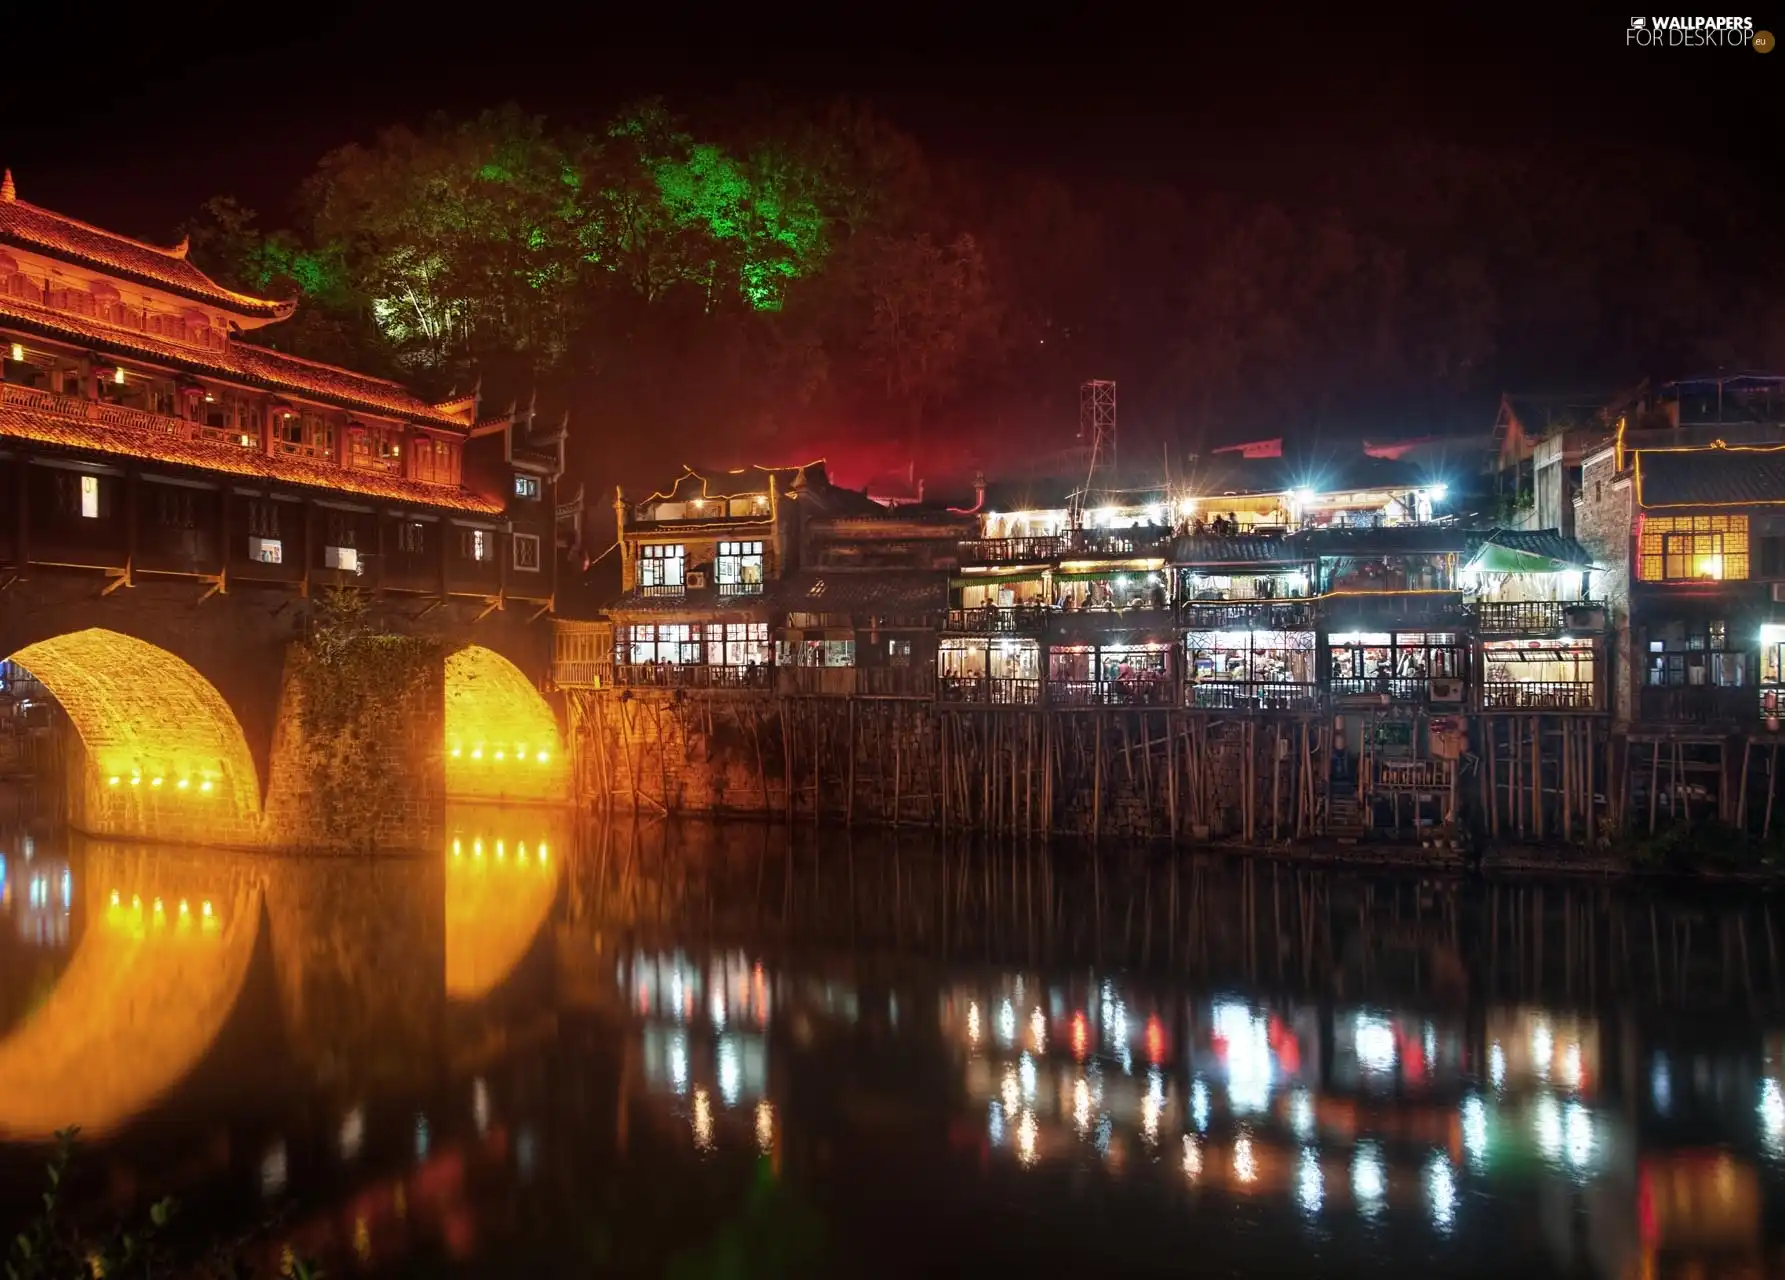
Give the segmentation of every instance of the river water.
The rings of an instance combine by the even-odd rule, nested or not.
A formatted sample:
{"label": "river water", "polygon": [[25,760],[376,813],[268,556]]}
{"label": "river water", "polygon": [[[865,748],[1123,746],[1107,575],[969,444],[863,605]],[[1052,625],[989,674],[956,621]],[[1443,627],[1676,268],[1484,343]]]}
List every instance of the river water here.
{"label": "river water", "polygon": [[176,1197],[175,1237],[238,1237],[270,1269],[287,1246],[338,1275],[902,1275],[935,1268],[1091,1274],[1604,1276],[1785,1274],[1785,919],[1764,895],[1353,873],[1163,852],[944,846],[929,837],[683,823],[587,824],[536,812],[455,809],[438,858],[296,860],[84,843],[19,816],[0,820],[0,1203],[15,1222],[32,1214],[51,1133],[78,1122],[74,1198],[95,1223],[129,1217],[163,1194]]}

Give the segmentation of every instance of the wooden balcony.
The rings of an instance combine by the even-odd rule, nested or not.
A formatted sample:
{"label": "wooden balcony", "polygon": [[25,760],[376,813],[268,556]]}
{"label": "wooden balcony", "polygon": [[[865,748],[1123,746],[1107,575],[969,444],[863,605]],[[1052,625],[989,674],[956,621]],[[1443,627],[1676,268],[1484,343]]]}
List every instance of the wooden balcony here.
{"label": "wooden balcony", "polygon": [[936,693],[936,676],[932,666],[904,667],[855,667],[855,691],[859,696],[891,698],[933,698]]}
{"label": "wooden balcony", "polygon": [[983,606],[967,609],[952,609],[948,612],[946,630],[950,632],[979,635],[1039,635],[1044,631],[1052,610],[1042,605],[1023,605],[1019,606]]}
{"label": "wooden balcony", "polygon": [[940,676],[937,683],[938,701],[947,704],[1002,706],[1035,706],[1041,702],[1041,681],[1028,679],[992,678],[980,676]]}
{"label": "wooden balcony", "polygon": [[1305,600],[1190,601],[1180,604],[1178,614],[1179,626],[1186,630],[1311,630],[1316,622],[1313,601]]}
{"label": "wooden balcony", "polygon": [[1539,635],[1551,633],[1582,632],[1589,633],[1603,631],[1606,625],[1606,608],[1603,602],[1587,601],[1567,602],[1524,601],[1520,602],[1479,602],[1473,606],[1476,633],[1482,635]]}
{"label": "wooden balcony", "polygon": [[1759,694],[1755,688],[1738,686],[1667,686],[1645,685],[1639,689],[1638,718],[1644,724],[1741,728],[1754,724],[1759,717]]}
{"label": "wooden balcony", "polygon": [[0,405],[44,412],[89,421],[99,425],[119,427],[179,436],[183,438],[197,436],[200,426],[185,419],[166,416],[128,407],[63,395],[13,384],[0,384]]}
{"label": "wooden balcony", "polygon": [[1461,592],[1448,590],[1419,590],[1404,592],[1339,592],[1320,597],[1320,605],[1331,629],[1394,629],[1408,627],[1458,629],[1468,620]]}
{"label": "wooden balcony", "polygon": [[753,691],[768,691],[774,688],[776,668],[767,666],[741,667],[714,666],[694,663],[647,663],[643,664],[617,664],[612,668],[614,683],[620,687]]}
{"label": "wooden balcony", "polygon": [[1044,564],[1052,560],[1063,549],[1064,539],[1058,536],[1036,536],[995,539],[978,539],[962,540],[958,545],[959,563],[963,565],[1005,565]]}
{"label": "wooden balcony", "polygon": [[1098,529],[1081,529],[1069,531],[1063,538],[1064,545],[1060,549],[1061,555],[1119,558],[1164,556],[1169,554],[1172,542],[1172,534],[1169,528],[1144,527],[1124,530]]}
{"label": "wooden balcony", "polygon": [[1444,677],[1375,677],[1371,678],[1334,678],[1329,682],[1330,692],[1334,699],[1386,698],[1389,702],[1447,705],[1461,709],[1463,698],[1434,698],[1434,685],[1445,691],[1461,691],[1464,683],[1460,679]]}
{"label": "wooden balcony", "polygon": [[1320,687],[1313,683],[1213,681],[1190,681],[1183,685],[1182,706],[1194,709],[1254,711],[1294,711],[1317,710],[1324,704]]}
{"label": "wooden balcony", "polygon": [[1545,710],[1592,711],[1601,710],[1593,682],[1489,682],[1481,685],[1481,707],[1482,711]]}
{"label": "wooden balcony", "polygon": [[1121,707],[1170,707],[1174,700],[1174,686],[1170,677],[1160,677],[1104,681],[1049,680],[1046,695],[1049,706],[1064,707],[1116,706]]}

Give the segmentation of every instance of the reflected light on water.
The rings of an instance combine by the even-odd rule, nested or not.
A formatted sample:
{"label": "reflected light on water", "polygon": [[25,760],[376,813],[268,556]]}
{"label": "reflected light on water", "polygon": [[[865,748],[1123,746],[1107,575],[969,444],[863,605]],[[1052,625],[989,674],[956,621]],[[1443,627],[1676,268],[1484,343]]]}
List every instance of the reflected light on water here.
{"label": "reflected light on water", "polygon": [[989,1104],[988,1131],[989,1141],[993,1147],[1001,1147],[1005,1139],[1005,1120],[1004,1111],[996,1101]]}
{"label": "reflected light on water", "polygon": [[487,1131],[489,1120],[489,1105],[487,1087],[482,1077],[474,1079],[473,1090],[473,1117],[477,1132],[481,1136]]}
{"label": "reflected light on water", "polygon": [[1202,1149],[1200,1141],[1196,1136],[1187,1134],[1183,1137],[1183,1155],[1182,1164],[1185,1174],[1191,1181],[1195,1181],[1201,1174],[1203,1165]]}
{"label": "reflected light on water", "polygon": [[1592,1161],[1596,1145],[1596,1139],[1592,1115],[1578,1102],[1569,1104],[1565,1114],[1568,1163],[1577,1170],[1585,1170]]}
{"label": "reflected light on water", "polygon": [[1297,1089],[1291,1099],[1290,1117],[1293,1130],[1298,1138],[1304,1141],[1311,1140],[1315,1132],[1315,1113],[1312,1099],[1307,1090]]}
{"label": "reflected light on water", "polygon": [[755,1114],[755,1136],[760,1151],[766,1155],[772,1151],[774,1140],[774,1109],[771,1102],[765,1099],[758,1103]]}
{"label": "reflected light on water", "polygon": [[1496,1041],[1491,1047],[1489,1055],[1490,1083],[1497,1092],[1504,1089],[1506,1070],[1506,1061],[1503,1047]]}
{"label": "reflected light on water", "polygon": [[1366,1142],[1359,1144],[1354,1155],[1352,1176],[1353,1192],[1360,1212],[1371,1218],[1382,1209],[1386,1193],[1386,1177],[1381,1152],[1375,1143]]}
{"label": "reflected light on water", "polygon": [[1652,1066],[1651,1077],[1651,1091],[1653,1104],[1658,1114],[1664,1117],[1670,1113],[1672,1104],[1671,1079],[1668,1064],[1664,1056],[1657,1054]]}
{"label": "reflected light on water", "polygon": [[1461,1111],[1461,1127],[1465,1152],[1471,1161],[1478,1165],[1485,1160],[1488,1139],[1486,1109],[1481,1097],[1472,1095],[1464,1100]]}
{"label": "reflected light on water", "polygon": [[1016,1026],[1014,1007],[1010,1000],[1006,999],[1001,1003],[998,1014],[998,1039],[1001,1046],[1006,1047],[1012,1046],[1015,1040]]}
{"label": "reflected light on water", "polygon": [[1090,1096],[1089,1084],[1085,1077],[1080,1076],[1073,1086],[1073,1112],[1075,1126],[1081,1139],[1089,1134],[1091,1119]]}
{"label": "reflected light on water", "polygon": [[694,1090],[691,1115],[691,1126],[694,1143],[697,1149],[704,1152],[713,1150],[713,1119],[709,1095],[704,1087],[699,1087]]}
{"label": "reflected light on water", "polygon": [[737,1043],[731,1036],[721,1037],[718,1049],[719,1083],[723,1103],[728,1108],[736,1105],[739,1096],[741,1073]]}
{"label": "reflected light on water", "polygon": [[1070,1028],[1071,1046],[1074,1058],[1081,1061],[1087,1056],[1089,1040],[1087,1020],[1084,1011],[1077,1011],[1072,1015]]}
{"label": "reflected light on water", "polygon": [[363,1107],[356,1107],[343,1118],[338,1134],[338,1146],[343,1160],[352,1161],[358,1157],[363,1145],[365,1122]]}
{"label": "reflected light on water", "polygon": [[1552,1095],[1546,1093],[1540,1096],[1536,1103],[1533,1122],[1539,1149],[1545,1160],[1555,1164],[1560,1158],[1563,1140],[1563,1133],[1560,1106]]}
{"label": "reflected light on water", "polygon": [[1001,1095],[1006,1113],[1011,1119],[1015,1118],[1020,1104],[1021,1094],[1017,1072],[1014,1067],[1007,1067],[1002,1080]]}
{"label": "reflected light on water", "polygon": [[1273,1075],[1273,1066],[1267,1021],[1262,1017],[1255,1017],[1245,1005],[1223,1003],[1215,1006],[1213,1013],[1214,1034],[1226,1042],[1229,1101],[1237,1114],[1262,1112],[1268,1105]]}
{"label": "reflected light on water", "polygon": [[1147,1092],[1142,1103],[1142,1119],[1143,1137],[1150,1146],[1158,1144],[1159,1124],[1164,1105],[1164,1074],[1156,1067],[1149,1071]]}
{"label": "reflected light on water", "polygon": [[1571,1090],[1579,1090],[1582,1080],[1582,1065],[1581,1048],[1578,1042],[1570,1042],[1564,1047],[1560,1084]]}
{"label": "reflected light on water", "polygon": [[1257,1165],[1252,1141],[1249,1136],[1242,1136],[1236,1142],[1233,1149],[1233,1168],[1235,1176],[1241,1183],[1250,1184],[1257,1178]]}
{"label": "reflected light on water", "polygon": [[1454,1224],[1456,1201],[1456,1192],[1454,1174],[1448,1162],[1440,1155],[1434,1155],[1429,1163],[1426,1179],[1433,1225],[1440,1231],[1448,1232]]}
{"label": "reflected light on water", "polygon": [[1017,1131],[1017,1149],[1019,1160],[1026,1166],[1033,1166],[1038,1158],[1037,1142],[1038,1138],[1038,1127],[1036,1117],[1033,1111],[1024,1109]]}
{"label": "reflected light on water", "polygon": [[1026,1051],[1021,1058],[1019,1066],[1019,1075],[1022,1097],[1025,1101],[1032,1102],[1035,1098],[1037,1083],[1037,1073],[1033,1057]]}
{"label": "reflected light on water", "polygon": [[970,1044],[977,1047],[980,1042],[981,1036],[981,1023],[979,1007],[976,1002],[970,1002],[967,1011],[967,1031]]}
{"label": "reflected light on water", "polygon": [[1355,1052],[1359,1065],[1366,1074],[1382,1076],[1393,1073],[1396,1060],[1396,1042],[1393,1028],[1387,1021],[1373,1015],[1358,1014],[1354,1024]]}
{"label": "reflected light on water", "polygon": [[286,1146],[282,1140],[273,1146],[264,1156],[260,1166],[260,1183],[262,1194],[271,1197],[279,1194],[285,1189],[287,1182],[288,1164]]}
{"label": "reflected light on water", "polygon": [[1029,1027],[1033,1048],[1036,1053],[1045,1053],[1047,1044],[1046,1021],[1042,1009],[1038,1006],[1032,1011]]}
{"label": "reflected light on water", "polygon": [[1191,1100],[1193,1122],[1198,1132],[1206,1132],[1209,1124],[1210,1106],[1208,1090],[1203,1080],[1199,1077],[1192,1081]]}
{"label": "reflected light on water", "polygon": [[1531,1034],[1531,1049],[1534,1067],[1540,1080],[1547,1082],[1551,1071],[1553,1056],[1553,1037],[1547,1022],[1538,1018],[1534,1023]]}
{"label": "reflected light on water", "polygon": [[1297,1200],[1304,1212],[1311,1216],[1318,1214],[1323,1199],[1323,1176],[1317,1151],[1312,1147],[1304,1147],[1300,1160],[1296,1185]]}
{"label": "reflected light on water", "polygon": [[1785,1096],[1777,1079],[1769,1077],[1762,1082],[1758,1108],[1763,1140],[1769,1152],[1776,1156],[1785,1156]]}

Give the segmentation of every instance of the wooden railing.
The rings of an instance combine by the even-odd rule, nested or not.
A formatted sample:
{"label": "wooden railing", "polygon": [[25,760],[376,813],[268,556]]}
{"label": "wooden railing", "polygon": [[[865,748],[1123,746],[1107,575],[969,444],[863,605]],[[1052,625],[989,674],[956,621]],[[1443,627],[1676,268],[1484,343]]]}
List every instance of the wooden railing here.
{"label": "wooden railing", "polygon": [[1323,702],[1320,687],[1314,683],[1268,682],[1192,681],[1183,686],[1182,704],[1187,708],[1285,711],[1318,709]]}
{"label": "wooden railing", "polygon": [[1058,536],[1031,536],[1025,537],[963,540],[958,545],[959,559],[962,564],[1007,565],[1011,564],[1044,563],[1059,554],[1065,540]]}
{"label": "wooden railing", "polygon": [[1400,677],[1374,677],[1370,678],[1334,678],[1329,683],[1330,692],[1334,698],[1387,695],[1391,702],[1426,702],[1431,700],[1433,683],[1455,688],[1463,683],[1455,678]]}
{"label": "wooden railing", "polygon": [[616,664],[613,669],[615,683],[622,687],[638,687],[769,690],[773,688],[776,668],[767,666],[741,667],[715,666],[691,663],[655,663],[651,664]]}
{"label": "wooden railing", "polygon": [[1179,624],[1187,630],[1294,630],[1311,628],[1314,624],[1313,602],[1306,600],[1247,600],[1243,601],[1188,601],[1179,606]]}
{"label": "wooden railing", "polygon": [[991,678],[980,676],[940,676],[937,683],[939,701],[946,703],[1029,706],[1039,704],[1041,695],[1041,685],[1039,680],[1000,678]]}
{"label": "wooden railing", "polygon": [[1639,717],[1641,721],[1658,724],[1723,724],[1740,725],[1752,722],[1758,715],[1758,692],[1751,687],[1705,686],[1661,686],[1645,685],[1639,689]]}
{"label": "wooden railing", "polygon": [[1601,602],[1522,601],[1518,602],[1478,602],[1473,608],[1477,633],[1484,634],[1519,634],[1603,629],[1605,622],[1605,605]]}
{"label": "wooden railing", "polygon": [[719,583],[716,587],[716,592],[719,597],[736,596],[760,596],[764,589],[763,583],[758,582]]}
{"label": "wooden railing", "polygon": [[101,425],[188,437],[198,429],[198,424],[183,419],[103,402],[68,396],[13,384],[0,384],[0,404],[94,422]]}
{"label": "wooden railing", "polygon": [[1590,682],[1488,682],[1481,685],[1481,706],[1483,711],[1506,710],[1598,710],[1594,684]]}
{"label": "wooden railing", "polygon": [[1038,634],[1044,629],[1051,610],[1044,605],[1022,605],[1018,606],[981,606],[965,609],[952,609],[948,612],[947,629],[951,631],[1002,634]]}
{"label": "wooden railing", "polygon": [[1048,705],[1065,707],[1080,706],[1170,706],[1174,696],[1173,684],[1168,677],[1160,677],[1105,681],[1049,680],[1047,687]]}
{"label": "wooden railing", "polygon": [[1065,543],[1060,554],[1079,554],[1097,556],[1147,556],[1168,554],[1173,538],[1169,529],[1148,527],[1122,530],[1100,529],[1081,529],[1069,531],[1064,537]]}
{"label": "wooden railing", "polygon": [[1353,617],[1360,630],[1368,624],[1385,626],[1404,625],[1459,627],[1466,618],[1461,592],[1446,590],[1408,592],[1361,592],[1340,591],[1320,598],[1321,614],[1336,625],[1338,619],[1345,619],[1345,626],[1350,628]]}
{"label": "wooden railing", "polygon": [[615,668],[611,662],[595,660],[557,660],[552,664],[552,679],[554,684],[561,688],[585,688],[592,689],[613,687],[615,680]]}

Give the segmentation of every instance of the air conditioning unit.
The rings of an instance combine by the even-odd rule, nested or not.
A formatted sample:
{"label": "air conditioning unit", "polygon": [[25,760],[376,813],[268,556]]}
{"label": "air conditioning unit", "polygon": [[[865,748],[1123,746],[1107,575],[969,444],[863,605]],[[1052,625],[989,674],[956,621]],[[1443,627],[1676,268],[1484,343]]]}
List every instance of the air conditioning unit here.
{"label": "air conditioning unit", "polygon": [[361,572],[356,547],[325,547],[324,559],[326,568],[356,573]]}
{"label": "air conditioning unit", "polygon": [[686,575],[686,586],[691,589],[704,589],[707,585],[707,574],[703,571],[689,571]]}
{"label": "air conditioning unit", "polygon": [[277,539],[249,537],[249,556],[252,561],[265,564],[282,564],[282,542]]}
{"label": "air conditioning unit", "polygon": [[1775,583],[1771,585],[1771,598],[1774,603],[1785,603],[1785,583]]}
{"label": "air conditioning unit", "polygon": [[1432,702],[1461,703],[1463,696],[1463,685],[1461,681],[1450,679],[1433,679],[1430,684],[1430,698]]}

